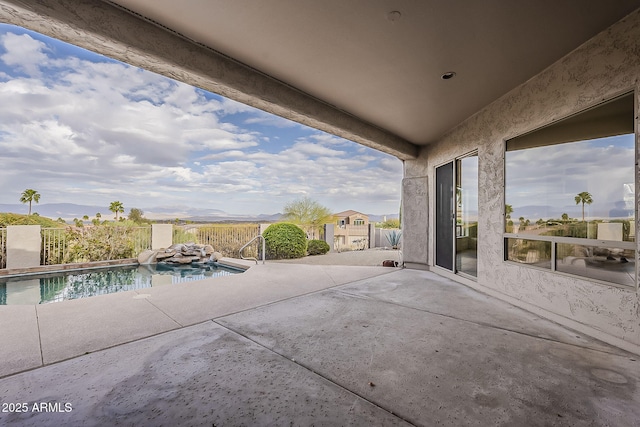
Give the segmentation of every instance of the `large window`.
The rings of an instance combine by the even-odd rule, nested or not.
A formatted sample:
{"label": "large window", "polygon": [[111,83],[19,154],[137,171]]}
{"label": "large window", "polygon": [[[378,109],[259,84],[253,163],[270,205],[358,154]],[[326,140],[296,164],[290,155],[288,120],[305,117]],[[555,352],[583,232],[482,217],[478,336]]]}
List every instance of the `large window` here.
{"label": "large window", "polygon": [[508,141],[506,145],[505,234],[505,256],[507,260],[622,285],[636,286],[635,263],[635,162],[634,103],[631,93],[541,129]]}

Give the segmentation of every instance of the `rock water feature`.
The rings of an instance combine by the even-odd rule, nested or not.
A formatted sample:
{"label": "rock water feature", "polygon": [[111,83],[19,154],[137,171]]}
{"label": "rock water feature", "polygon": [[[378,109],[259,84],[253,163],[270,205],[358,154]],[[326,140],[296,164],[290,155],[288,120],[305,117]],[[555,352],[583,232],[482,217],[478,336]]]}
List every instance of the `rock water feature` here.
{"label": "rock water feature", "polygon": [[181,264],[203,264],[217,262],[223,256],[219,252],[215,252],[213,246],[191,243],[174,244],[165,249],[153,250],[144,250],[138,257],[139,264],[157,264],[155,263],[180,265]]}

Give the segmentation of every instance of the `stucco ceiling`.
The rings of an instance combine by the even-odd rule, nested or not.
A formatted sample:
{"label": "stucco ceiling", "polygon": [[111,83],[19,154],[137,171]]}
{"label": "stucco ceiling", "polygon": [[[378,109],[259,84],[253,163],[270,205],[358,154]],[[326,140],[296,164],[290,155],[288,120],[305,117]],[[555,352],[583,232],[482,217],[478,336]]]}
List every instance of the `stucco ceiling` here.
{"label": "stucco ceiling", "polygon": [[[263,0],[259,1],[203,0],[116,0],[112,2],[228,56],[361,119],[418,145],[430,143],[502,95],[535,75],[590,38],[640,6],[639,0],[449,0],[351,0]],[[454,78],[445,81],[440,76],[449,71],[457,73]]]}

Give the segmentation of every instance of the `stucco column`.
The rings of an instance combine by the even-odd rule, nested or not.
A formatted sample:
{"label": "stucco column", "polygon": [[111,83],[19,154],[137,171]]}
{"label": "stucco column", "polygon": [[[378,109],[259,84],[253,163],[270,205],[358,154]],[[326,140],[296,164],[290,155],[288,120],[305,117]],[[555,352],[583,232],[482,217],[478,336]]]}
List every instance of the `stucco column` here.
{"label": "stucco column", "polygon": [[173,224],[152,224],[152,250],[156,250],[164,248],[167,248],[173,244]]}
{"label": "stucco column", "polygon": [[404,178],[402,182],[402,230],[403,234],[402,247],[403,261],[408,268],[413,268],[428,269],[428,233],[429,229],[428,200],[428,180],[426,176],[420,177]]}
{"label": "stucco column", "polygon": [[11,269],[35,267],[40,265],[41,257],[41,244],[42,240],[41,233],[41,227],[38,225],[21,225],[17,226],[7,226],[7,243],[6,251],[7,255],[6,268]]}

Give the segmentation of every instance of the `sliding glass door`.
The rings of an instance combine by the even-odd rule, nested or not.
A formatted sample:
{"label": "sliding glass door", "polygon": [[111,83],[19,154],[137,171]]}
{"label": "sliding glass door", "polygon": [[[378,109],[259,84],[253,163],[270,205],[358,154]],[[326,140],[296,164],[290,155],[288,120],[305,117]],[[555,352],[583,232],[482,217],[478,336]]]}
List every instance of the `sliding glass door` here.
{"label": "sliding glass door", "polygon": [[478,159],[477,154],[472,154],[436,168],[436,177],[435,254],[435,264],[450,271],[476,277],[477,273],[478,186]]}
{"label": "sliding glass door", "polygon": [[477,277],[477,248],[478,226],[478,156],[476,154],[456,160],[456,266],[456,271],[470,276]]}

